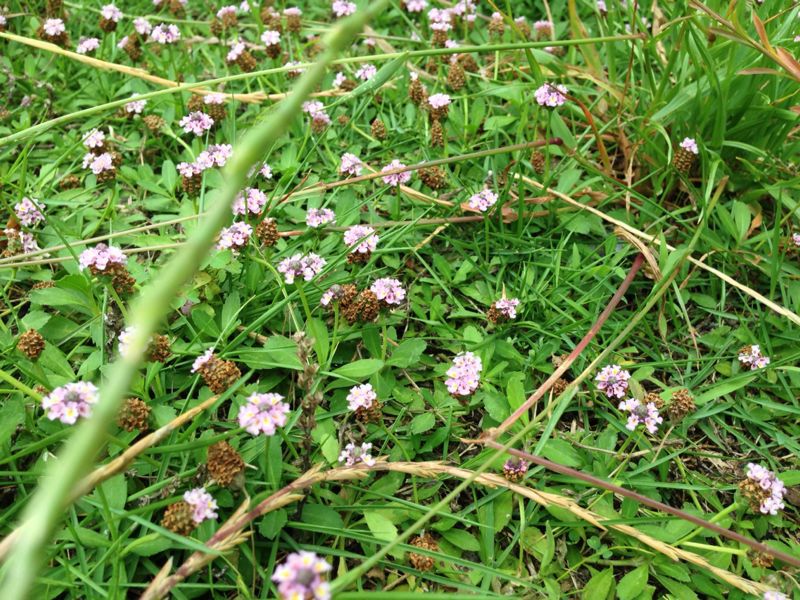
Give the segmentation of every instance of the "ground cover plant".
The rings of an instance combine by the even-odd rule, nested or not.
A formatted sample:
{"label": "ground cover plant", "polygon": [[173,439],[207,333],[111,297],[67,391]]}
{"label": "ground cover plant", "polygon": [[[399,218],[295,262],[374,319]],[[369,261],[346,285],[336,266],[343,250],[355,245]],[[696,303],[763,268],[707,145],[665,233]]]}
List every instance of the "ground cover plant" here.
{"label": "ground cover plant", "polygon": [[797,173],[800,9],[796,3],[602,0],[329,2],[142,0],[113,4],[48,0],[0,6],[2,104],[0,108],[0,349],[0,598],[174,598],[398,599],[424,593],[434,598],[799,598],[800,180]]}

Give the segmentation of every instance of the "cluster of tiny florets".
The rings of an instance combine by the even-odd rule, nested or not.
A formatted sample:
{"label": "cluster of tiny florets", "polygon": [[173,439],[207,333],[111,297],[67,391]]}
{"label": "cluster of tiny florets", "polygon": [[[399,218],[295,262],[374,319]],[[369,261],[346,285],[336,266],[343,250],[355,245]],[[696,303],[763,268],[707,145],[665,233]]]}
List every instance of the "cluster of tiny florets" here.
{"label": "cluster of tiny florets", "polygon": [[293,284],[296,278],[301,277],[306,281],[310,281],[320,273],[327,263],[325,259],[314,253],[310,253],[306,255],[298,253],[281,261],[277,268],[278,272],[284,275],[284,279],[287,284]]}
{"label": "cluster of tiny florets", "polygon": [[329,585],[324,579],[324,575],[331,570],[331,566],[325,561],[312,552],[300,551],[289,555],[283,563],[277,566],[272,576],[272,581],[276,583],[281,600],[329,600],[331,596]]}
{"label": "cluster of tiny florets", "polygon": [[618,406],[619,410],[623,411],[628,413],[626,428],[633,431],[640,425],[643,425],[649,433],[654,434],[663,420],[656,405],[652,402],[643,403],[639,399],[631,398],[622,401]]}
{"label": "cluster of tiny florets", "polygon": [[602,369],[595,379],[598,389],[605,393],[608,398],[623,398],[627,392],[628,386],[628,381],[631,377],[629,372],[623,369],[618,365],[608,365]]}
{"label": "cluster of tiny florets", "polygon": [[759,345],[752,345],[742,348],[739,353],[738,359],[742,366],[754,370],[766,367],[770,362],[770,358],[762,354]]}
{"label": "cluster of tiny florets", "polygon": [[276,393],[253,393],[247,399],[247,403],[240,407],[238,418],[239,425],[253,435],[262,435],[271,436],[276,433],[277,428],[285,425],[290,408],[281,395]]}
{"label": "cluster of tiny florets", "polygon": [[740,489],[750,502],[754,509],[764,514],[774,515],[785,506],[783,500],[786,490],[786,486],[777,476],[774,472],[760,465],[753,463],[748,463],[746,471],[746,478],[740,485]]}
{"label": "cluster of tiny florets", "polygon": [[456,396],[469,396],[476,390],[480,382],[480,374],[483,367],[481,359],[476,355],[471,352],[461,352],[454,358],[452,366],[447,370],[446,374],[447,378],[445,384],[450,393]]}
{"label": "cluster of tiny florets", "polygon": [[93,405],[99,400],[99,390],[94,384],[87,382],[74,382],[57,388],[42,399],[42,406],[50,420],[59,420],[65,424],[74,424],[79,417],[90,417]]}

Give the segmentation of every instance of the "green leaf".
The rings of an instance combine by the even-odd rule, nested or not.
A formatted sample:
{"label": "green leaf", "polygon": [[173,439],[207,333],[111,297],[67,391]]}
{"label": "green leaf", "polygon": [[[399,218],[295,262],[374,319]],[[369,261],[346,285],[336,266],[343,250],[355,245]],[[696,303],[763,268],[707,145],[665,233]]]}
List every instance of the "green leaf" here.
{"label": "green leaf", "polygon": [[385,541],[393,541],[397,536],[397,528],[389,519],[378,512],[374,511],[365,511],[364,517],[371,532],[376,538]]}
{"label": "green leaf", "polygon": [[339,378],[348,379],[352,381],[359,381],[367,378],[381,370],[384,365],[384,361],[377,359],[362,359],[345,365],[334,370],[331,374]]}
{"label": "green leaf", "polygon": [[433,428],[435,424],[435,414],[427,412],[429,413],[423,413],[415,416],[410,425],[410,431],[414,434],[420,434]]}
{"label": "green leaf", "polygon": [[15,431],[18,425],[23,422],[25,414],[24,402],[20,397],[9,394],[5,394],[3,404],[0,408],[0,446],[4,446],[9,440]]}
{"label": "green leaf", "polygon": [[295,342],[283,336],[273,334],[261,348],[243,348],[235,355],[237,359],[252,369],[282,369],[302,370],[303,366],[297,356],[297,346]]}
{"label": "green leaf", "polygon": [[733,392],[747,385],[755,379],[757,375],[749,375],[740,378],[724,381],[719,384],[700,394],[695,399],[695,403],[699,406]]}
{"label": "green leaf", "polygon": [[122,552],[121,557],[131,553],[141,556],[151,556],[162,552],[172,547],[173,541],[162,536],[158,533],[149,533],[135,540],[126,546]]}
{"label": "green leaf", "polygon": [[262,518],[259,524],[259,533],[266,538],[272,540],[277,536],[288,521],[287,513],[285,509],[279,509],[268,513]]}
{"label": "green leaf", "polygon": [[640,566],[626,574],[619,582],[617,589],[617,596],[619,600],[633,600],[639,597],[643,588],[647,583],[649,575],[649,569],[647,564]]}
{"label": "green leaf", "polygon": [[127,480],[125,474],[121,473],[110,478],[101,484],[93,494],[98,502],[102,502],[100,492],[102,492],[109,507],[113,510],[120,510],[124,509],[127,499],[128,492],[127,489]]}
{"label": "green leaf", "polygon": [[583,460],[579,452],[570,444],[567,441],[559,439],[549,439],[546,443],[541,453],[547,458],[562,465],[577,468],[583,464]]}
{"label": "green leaf", "polygon": [[345,525],[339,513],[330,507],[320,504],[307,503],[303,508],[302,521],[305,523],[320,525],[328,528],[337,529],[344,529]]}
{"label": "green leaf", "polygon": [[407,368],[417,363],[426,348],[427,344],[424,340],[417,338],[410,338],[412,339],[403,340],[393,352],[386,364],[392,366],[396,366],[402,368]]}
{"label": "green leaf", "polygon": [[[509,377],[506,389],[506,394],[511,411],[514,411],[524,404],[526,400],[524,385],[524,375],[521,373],[511,373]],[[529,418],[527,411],[521,415],[521,422],[527,426]]]}
{"label": "green leaf", "polygon": [[609,568],[597,573],[591,578],[582,591],[581,598],[585,600],[604,600],[613,594],[614,588],[614,579],[613,568]]}
{"label": "green leaf", "polygon": [[442,536],[449,542],[458,548],[464,550],[476,552],[480,550],[480,545],[477,539],[472,534],[460,529],[450,529],[450,530],[442,532]]}
{"label": "green leaf", "polygon": [[314,341],[314,348],[319,362],[323,364],[327,363],[329,352],[329,336],[327,326],[322,320],[312,318],[307,321],[306,326],[306,330],[308,334]]}

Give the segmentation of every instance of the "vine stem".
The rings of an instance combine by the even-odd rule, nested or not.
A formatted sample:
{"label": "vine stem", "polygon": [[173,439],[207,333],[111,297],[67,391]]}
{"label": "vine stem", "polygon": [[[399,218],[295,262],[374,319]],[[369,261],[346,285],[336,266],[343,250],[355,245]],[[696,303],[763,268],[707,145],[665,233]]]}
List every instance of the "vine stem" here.
{"label": "vine stem", "polygon": [[47,556],[45,548],[69,505],[69,492],[88,470],[106,438],[107,428],[116,416],[121,401],[138,369],[150,337],[165,316],[175,295],[196,271],[210,249],[219,230],[232,219],[231,206],[236,196],[246,183],[249,170],[263,157],[263,148],[271,146],[286,130],[300,112],[303,101],[320,84],[335,56],[350,45],[365,24],[385,6],[387,0],[378,0],[368,8],[342,20],[325,41],[325,50],[320,59],[301,76],[291,94],[244,136],[225,168],[220,196],[187,244],[162,269],[151,284],[145,288],[131,309],[129,323],[134,329],[128,352],[125,357],[112,364],[91,417],[80,424],[71,435],[59,457],[49,465],[40,485],[23,511],[19,534],[0,573],[0,598],[28,599],[39,569]]}

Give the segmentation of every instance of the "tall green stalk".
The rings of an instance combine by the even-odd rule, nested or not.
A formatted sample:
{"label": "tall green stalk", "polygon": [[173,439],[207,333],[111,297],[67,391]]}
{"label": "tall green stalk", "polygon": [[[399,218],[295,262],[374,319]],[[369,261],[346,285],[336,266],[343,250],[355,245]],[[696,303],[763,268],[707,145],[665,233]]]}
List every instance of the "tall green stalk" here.
{"label": "tall green stalk", "polygon": [[343,21],[326,37],[324,54],[302,76],[289,96],[278,105],[275,110],[245,135],[225,169],[225,182],[221,196],[186,245],[164,267],[131,308],[129,323],[135,330],[127,356],[115,363],[101,389],[100,398],[91,417],[76,428],[57,460],[52,462],[30,502],[23,512],[19,535],[7,562],[0,573],[0,598],[23,600],[29,597],[38,571],[46,556],[45,549],[68,504],[65,500],[74,486],[89,469],[102,445],[108,426],[113,420],[139,366],[149,338],[166,315],[172,300],[185,282],[189,281],[210,249],[219,230],[231,220],[231,206],[235,197],[247,182],[247,175],[251,168],[264,157],[264,149],[271,146],[300,112],[303,100],[318,86],[335,56],[350,45],[366,23],[384,7],[386,0],[378,0],[367,10],[358,12]]}

